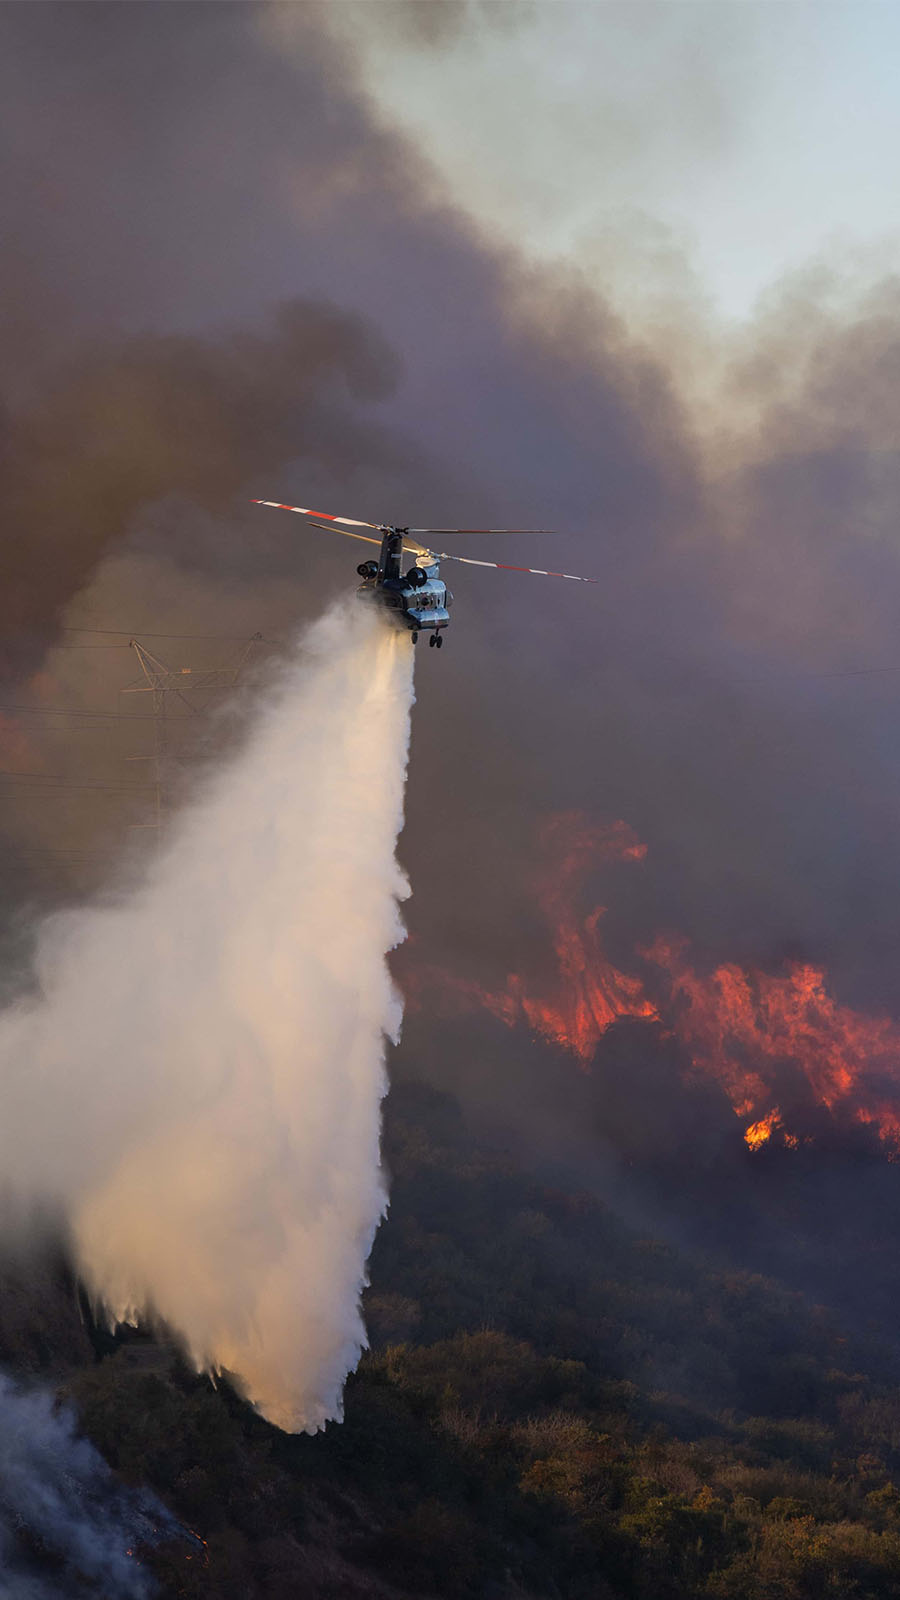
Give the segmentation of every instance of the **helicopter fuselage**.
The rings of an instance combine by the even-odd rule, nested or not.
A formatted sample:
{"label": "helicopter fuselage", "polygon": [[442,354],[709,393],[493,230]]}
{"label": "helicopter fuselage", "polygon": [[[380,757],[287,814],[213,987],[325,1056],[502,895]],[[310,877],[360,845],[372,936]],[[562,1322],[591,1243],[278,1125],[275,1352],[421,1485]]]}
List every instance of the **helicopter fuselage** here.
{"label": "helicopter fuselage", "polygon": [[384,532],[379,560],[362,563],[357,569],[362,581],[357,591],[359,598],[382,607],[394,625],[415,635],[421,631],[440,632],[449,626],[452,595],[441,577],[438,560],[429,553],[419,557],[404,575],[402,569],[404,529],[389,528]]}

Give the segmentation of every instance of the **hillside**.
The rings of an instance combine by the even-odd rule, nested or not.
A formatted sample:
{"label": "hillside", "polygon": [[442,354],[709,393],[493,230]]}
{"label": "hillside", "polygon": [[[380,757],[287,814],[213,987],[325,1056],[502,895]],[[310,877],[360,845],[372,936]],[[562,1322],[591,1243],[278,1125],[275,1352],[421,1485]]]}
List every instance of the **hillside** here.
{"label": "hillside", "polygon": [[206,1558],[176,1540],[147,1556],[167,1595],[286,1600],[290,1597],[544,1597],[549,1600],[639,1599],[900,1596],[900,1397],[878,1353],[851,1345],[827,1313],[758,1276],[715,1272],[628,1228],[593,1197],[549,1188],[472,1138],[450,1098],[408,1085],[388,1100],[386,1155],[393,1177],[391,1213],[377,1240],[366,1307],[374,1346],[347,1387],[346,1420],[313,1437],[280,1435],[232,1394],[188,1373],[172,1349],[145,1336],[88,1342],[63,1263],[48,1264],[40,1281],[9,1264],[3,1298],[2,1357],[9,1368],[53,1379],[76,1404],[85,1429],[125,1481],[151,1486],[207,1544]]}

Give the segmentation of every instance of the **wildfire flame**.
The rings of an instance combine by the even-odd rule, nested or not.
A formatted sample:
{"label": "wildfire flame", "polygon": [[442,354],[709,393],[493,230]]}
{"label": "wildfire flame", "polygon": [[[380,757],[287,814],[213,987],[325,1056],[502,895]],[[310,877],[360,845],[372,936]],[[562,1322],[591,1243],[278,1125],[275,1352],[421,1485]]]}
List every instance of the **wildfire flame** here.
{"label": "wildfire flame", "polygon": [[644,860],[646,848],[626,823],[593,824],[580,813],[566,813],[553,817],[540,832],[540,853],[546,864],[535,879],[535,892],[551,931],[557,969],[551,987],[544,993],[530,992],[524,975],[510,974],[503,989],[491,990],[474,981],[435,971],[420,972],[414,986],[424,983],[466,1009],[483,1008],[511,1028],[524,1021],[537,1035],[572,1052],[587,1066],[601,1038],[618,1018],[626,1016],[656,1020],[657,1009],[647,997],[640,979],[619,971],[605,954],[599,928],[607,908],[598,905],[585,917],[577,909],[578,887],[588,869],[603,863]]}
{"label": "wildfire flame", "polygon": [[747,1127],[744,1134],[744,1139],[750,1150],[756,1150],[769,1140],[774,1129],[781,1126],[781,1117],[777,1106],[763,1118]]}
{"label": "wildfire flame", "polygon": [[543,997],[528,997],[518,979],[510,980],[510,991],[534,1032],[571,1050],[584,1062],[589,1062],[599,1040],[617,1018],[626,1016],[656,1019],[656,1008],[644,993],[641,981],[620,971],[605,956],[599,929],[607,907],[599,906],[583,919],[577,912],[577,889],[587,869],[610,862],[643,861],[648,849],[623,821],[604,826],[589,823],[580,813],[566,813],[551,819],[541,832],[542,853],[551,863],[538,882],[538,898],[552,931],[558,971],[556,993]]}
{"label": "wildfire flame", "polygon": [[725,963],[704,975],[688,960],[686,940],[661,937],[638,954],[658,971],[665,997],[654,1003],[641,976],[619,970],[605,954],[600,929],[607,908],[598,905],[585,916],[578,907],[579,890],[587,872],[610,862],[643,862],[648,850],[626,823],[594,824],[577,812],[555,816],[540,832],[543,865],[534,888],[548,922],[555,959],[555,976],[545,991],[528,985],[521,974],[510,974],[503,989],[490,991],[476,982],[440,973],[419,976],[460,1006],[484,1008],[510,1028],[524,1021],[535,1034],[567,1050],[587,1068],[603,1035],[621,1017],[664,1022],[688,1053],[692,1075],[717,1082],[745,1127],[747,1149],[757,1151],[776,1137],[783,1148],[796,1148],[800,1139],[786,1124],[778,1087],[787,1068],[815,1105],[847,1121],[874,1128],[892,1160],[900,1156],[900,1026],[889,1017],[868,1015],[838,1002],[829,991],[824,971],[810,963],[795,962],[776,974]]}
{"label": "wildfire flame", "polygon": [[[658,940],[645,955],[667,973],[676,1015],[676,1032],[689,1049],[695,1070],[721,1083],[739,1117],[749,1116],[770,1100],[778,1068],[788,1061],[804,1077],[814,1103],[832,1112],[846,1112],[853,1121],[874,1126],[885,1146],[900,1151],[900,1113],[887,1093],[872,1088],[874,1082],[896,1081],[900,1064],[900,1028],[890,1018],[870,1016],[838,1003],[828,991],[824,971],[808,963],[792,963],[785,972],[775,975],[724,964],[705,977],[696,973],[686,959],[684,942]],[[748,1128],[745,1138],[752,1149],[758,1148],[782,1121],[777,1110]]]}

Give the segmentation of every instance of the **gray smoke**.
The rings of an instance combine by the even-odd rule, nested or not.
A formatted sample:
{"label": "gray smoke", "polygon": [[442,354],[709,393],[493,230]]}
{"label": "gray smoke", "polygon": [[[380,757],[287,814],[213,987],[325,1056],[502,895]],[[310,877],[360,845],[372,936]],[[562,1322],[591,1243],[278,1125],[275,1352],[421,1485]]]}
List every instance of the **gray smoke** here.
{"label": "gray smoke", "polygon": [[70,1595],[98,1592],[125,1600],[145,1600],[156,1588],[136,1558],[137,1547],[180,1532],[172,1516],[149,1492],[123,1489],[89,1440],[78,1436],[76,1419],[71,1409],[58,1407],[49,1391],[18,1388],[6,1375],[0,1373],[0,1600],[61,1600]]}

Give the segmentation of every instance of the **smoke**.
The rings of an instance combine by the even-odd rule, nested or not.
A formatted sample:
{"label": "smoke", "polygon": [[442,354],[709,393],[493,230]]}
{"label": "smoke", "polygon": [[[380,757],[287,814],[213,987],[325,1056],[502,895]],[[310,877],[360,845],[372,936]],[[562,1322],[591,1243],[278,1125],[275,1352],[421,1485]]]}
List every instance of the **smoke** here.
{"label": "smoke", "polygon": [[85,1594],[85,1582],[123,1600],[144,1600],[155,1588],[135,1558],[135,1548],[181,1531],[163,1506],[147,1491],[130,1491],[117,1484],[108,1466],[87,1439],[77,1437],[75,1416],[69,1409],[58,1409],[47,1390],[21,1390],[0,1373],[0,1430],[3,1440],[0,1465],[0,1600],[60,1600],[64,1595]]}
{"label": "smoke", "polygon": [[[758,107],[756,55],[732,48],[732,25],[713,22],[702,51],[664,48],[698,30],[598,22],[585,128],[521,95],[514,53],[551,28],[548,7],[505,45],[489,9],[475,6],[376,8],[395,70],[371,82],[372,9],[258,6],[1,7],[0,191],[17,226],[0,253],[10,292],[0,313],[8,417],[0,497],[16,546],[0,616],[10,669],[32,668],[62,606],[81,590],[65,625],[272,634],[342,582],[344,542],[223,515],[222,496],[237,491],[418,525],[541,526],[566,530],[541,562],[602,578],[602,591],[459,568],[453,650],[427,684],[428,710],[416,729],[404,853],[430,887],[410,913],[417,956],[504,998],[511,972],[562,1018],[557,945],[532,870],[540,825],[560,812],[626,820],[649,849],[586,943],[621,973],[666,991],[665,972],[634,962],[665,931],[684,936],[703,995],[723,968],[781,979],[794,961],[823,971],[836,1014],[896,1015],[899,768],[896,740],[896,406],[900,313],[896,280],[864,282],[840,264],[778,287],[742,330],[723,330],[690,280],[670,229],[673,162],[697,189],[686,133],[708,175]],[[26,847],[77,846],[97,853],[69,868],[57,853],[34,876],[82,881],[138,815],[138,803],[74,784],[118,783],[142,726],[36,715],[2,727],[10,768],[67,774],[70,797],[3,799],[1,867],[13,911],[29,885]],[[646,1021],[623,1019],[596,1041],[597,1128],[641,1162],[648,1128],[690,1127],[697,1089]],[[494,153],[509,151],[502,173],[541,224],[574,195],[585,234],[564,267],[529,260],[534,240],[475,206]],[[423,1018],[421,1055],[404,1045],[410,1070],[433,1072],[442,1055],[454,1089],[474,1061],[472,1099],[499,1105],[498,1053],[539,1052],[493,1017],[455,1053]],[[47,662],[46,706],[111,706],[130,669],[71,634]],[[473,146],[472,181],[458,184],[409,122],[410,59],[438,87],[456,174]],[[459,119],[477,80],[463,61],[472,34],[495,78],[484,115],[504,122],[499,142]],[[554,1056],[544,1070],[579,1133],[585,1083]],[[755,1183],[776,1150],[751,1159],[727,1102],[733,1161],[719,1196],[752,1159]],[[613,185],[651,212],[641,223],[593,212]],[[772,1100],[786,1117],[795,1069],[772,1063]],[[523,1119],[531,1102],[510,1066],[504,1112]],[[648,297],[640,265],[648,250],[659,266],[658,298]],[[298,296],[307,311],[289,327],[270,313]],[[534,565],[534,549],[509,540],[504,560]],[[546,1139],[545,1096],[532,1116],[536,1143]],[[648,84],[663,118],[638,116]],[[707,204],[719,239],[732,211]],[[537,168],[520,160],[529,140],[541,150]]]}
{"label": "smoke", "polygon": [[396,902],[408,892],[393,851],[402,816],[412,688],[412,652],[373,614],[350,615],[341,606],[309,631],[242,750],[186,809],[142,887],[95,906],[56,916],[41,931],[37,957],[38,994],[0,1017],[0,1057],[5,1109],[0,1161],[6,1180],[25,1193],[50,1193],[68,1207],[82,1273],[114,1319],[154,1314],[180,1331],[196,1364],[234,1375],[261,1411],[280,1427],[312,1430],[340,1414],[342,1383],[366,1341],[358,1303],[368,1253],[386,1198],[379,1166],[379,1104],[385,1090],[384,1037],[396,1037],[401,1015],[384,956],[403,936]]}
{"label": "smoke", "polygon": [[52,387],[28,406],[4,416],[0,397],[0,505],[7,526],[18,531],[0,612],[6,666],[28,665],[61,607],[88,578],[108,547],[121,537],[138,511],[163,497],[185,496],[222,514],[232,496],[254,476],[294,458],[313,457],[336,468],[391,451],[384,437],[352,417],[353,403],[383,399],[393,388],[398,364],[386,345],[361,319],[321,302],[296,299],[279,307],[265,332],[225,332],[211,338],[179,336],[109,340],[58,371]]}

